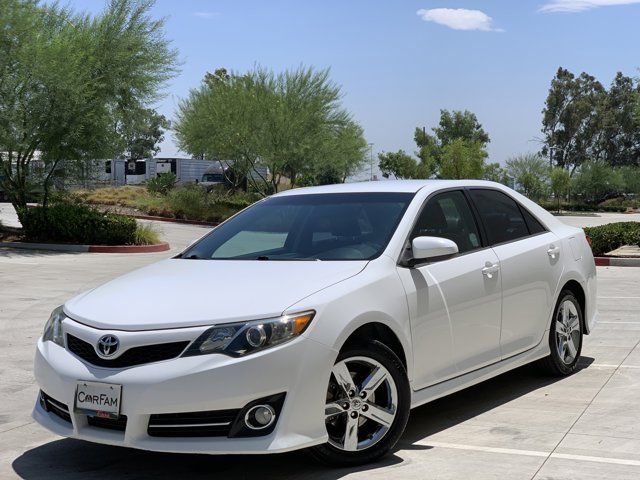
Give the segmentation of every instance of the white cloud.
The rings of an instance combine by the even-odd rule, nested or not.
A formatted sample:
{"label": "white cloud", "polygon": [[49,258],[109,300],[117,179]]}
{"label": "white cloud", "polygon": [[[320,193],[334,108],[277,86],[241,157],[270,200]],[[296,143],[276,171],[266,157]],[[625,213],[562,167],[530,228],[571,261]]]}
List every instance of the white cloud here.
{"label": "white cloud", "polygon": [[455,30],[470,30],[493,31],[504,31],[500,29],[493,28],[493,19],[480,10],[441,8],[433,9],[421,9],[417,11],[417,15],[425,21],[437,23],[448,27]]}
{"label": "white cloud", "polygon": [[196,12],[195,11],[194,16],[205,19],[210,19],[215,17],[219,15],[221,13],[217,12]]}
{"label": "white cloud", "polygon": [[548,13],[559,12],[580,12],[606,6],[626,5],[640,3],[640,0],[552,0],[540,7],[539,11]]}

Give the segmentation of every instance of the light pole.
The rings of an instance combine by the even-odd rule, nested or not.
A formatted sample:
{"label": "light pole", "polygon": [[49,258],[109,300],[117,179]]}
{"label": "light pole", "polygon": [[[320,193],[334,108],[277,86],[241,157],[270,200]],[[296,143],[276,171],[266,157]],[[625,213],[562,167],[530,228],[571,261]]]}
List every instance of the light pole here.
{"label": "light pole", "polygon": [[369,143],[370,155],[370,179],[368,180],[372,181],[373,179],[373,147],[374,143]]}

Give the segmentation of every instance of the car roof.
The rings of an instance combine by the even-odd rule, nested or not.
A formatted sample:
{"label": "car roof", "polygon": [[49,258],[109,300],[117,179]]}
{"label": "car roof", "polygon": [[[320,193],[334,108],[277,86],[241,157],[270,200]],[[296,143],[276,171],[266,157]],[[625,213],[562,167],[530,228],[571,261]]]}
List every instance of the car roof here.
{"label": "car roof", "polygon": [[429,188],[429,190],[435,190],[444,188],[481,186],[490,187],[503,187],[499,183],[477,180],[385,180],[383,181],[369,181],[309,187],[299,188],[288,190],[276,194],[276,196],[281,196],[311,194],[348,193],[365,193],[382,192],[415,193],[424,188]]}

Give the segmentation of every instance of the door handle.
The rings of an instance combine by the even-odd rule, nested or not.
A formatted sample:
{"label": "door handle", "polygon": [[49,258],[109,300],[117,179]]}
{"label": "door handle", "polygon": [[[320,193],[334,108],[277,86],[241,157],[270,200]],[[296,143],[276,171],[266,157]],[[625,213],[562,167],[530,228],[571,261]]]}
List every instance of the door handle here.
{"label": "door handle", "polygon": [[481,270],[483,275],[490,279],[498,272],[500,268],[499,264],[491,264],[493,263],[487,261],[485,264],[485,267]]}
{"label": "door handle", "polygon": [[552,244],[547,251],[547,253],[551,259],[554,259],[559,255],[560,251],[560,247],[558,247]]}

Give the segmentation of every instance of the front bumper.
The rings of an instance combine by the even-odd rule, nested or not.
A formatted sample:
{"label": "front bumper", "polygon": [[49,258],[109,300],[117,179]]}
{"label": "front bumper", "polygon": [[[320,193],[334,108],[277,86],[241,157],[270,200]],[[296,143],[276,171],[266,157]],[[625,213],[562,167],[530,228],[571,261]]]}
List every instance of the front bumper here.
{"label": "front bumper", "polygon": [[[337,352],[303,336],[290,342],[243,358],[233,358],[219,354],[180,358],[123,369],[107,369],[89,365],[65,349],[51,342],[38,342],[34,369],[36,380],[43,392],[68,407],[71,418],[71,424],[43,408],[37,400],[32,417],[49,430],[60,435],[94,442],[156,451],[217,454],[270,453],[289,451],[327,442],[327,436],[324,424],[324,405],[328,380]],[[161,438],[149,436],[147,432],[150,415],[156,414],[238,409],[257,399],[286,391],[286,398],[274,430],[268,435],[248,438],[198,437]],[[122,385],[121,414],[127,417],[125,431],[116,431],[89,425],[86,415],[72,411],[77,380],[105,382]]]}

